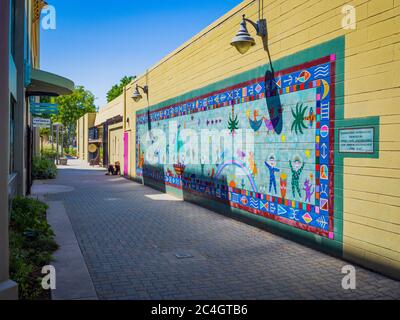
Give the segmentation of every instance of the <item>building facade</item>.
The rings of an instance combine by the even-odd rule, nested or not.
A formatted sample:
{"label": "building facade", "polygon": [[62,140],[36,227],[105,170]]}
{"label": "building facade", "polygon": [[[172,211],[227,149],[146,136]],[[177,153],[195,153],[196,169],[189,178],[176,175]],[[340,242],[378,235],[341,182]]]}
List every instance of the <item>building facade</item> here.
{"label": "building facade", "polygon": [[[124,100],[124,95],[122,95],[101,108],[97,114],[88,113],[81,117],[77,122],[77,144],[78,158],[89,163],[100,164],[106,167],[110,164],[115,164],[118,160],[123,168],[124,160],[124,147],[123,143],[124,135],[123,119],[125,110]],[[90,146],[93,150],[88,150]]]}
{"label": "building facade", "polygon": [[[400,130],[398,105],[400,101],[400,50],[398,32],[400,28],[400,1],[387,0],[337,1],[288,0],[268,1],[246,0],[174,51],[127,86],[117,101],[123,100],[123,149],[125,171],[129,177],[139,179],[148,185],[220,212],[259,225],[279,234],[391,276],[400,279],[400,175]],[[253,21],[266,18],[269,41],[263,42],[248,22],[247,27],[256,44],[243,56],[230,44],[243,20],[242,14]],[[132,99],[137,85],[148,88],[148,95],[139,89],[143,99]]]}
{"label": "building facade", "polygon": [[14,0],[4,0],[0,13],[1,34],[0,51],[0,128],[1,132],[0,147],[0,190],[2,190],[0,197],[0,299],[17,299],[17,285],[9,279],[9,269],[8,224],[11,201],[15,196],[28,194],[32,183],[31,174],[32,155],[39,153],[40,144],[39,131],[32,127],[32,115],[30,111],[30,101],[38,101],[39,96],[54,96],[71,93],[74,86],[73,82],[65,78],[40,70],[39,42],[40,34],[40,13],[46,2],[37,0],[18,1]]}
{"label": "building facade", "polygon": [[77,154],[78,158],[86,161],[90,161],[89,144],[89,130],[94,127],[96,115],[95,113],[88,113],[83,116],[77,121],[76,131],[77,143]]}

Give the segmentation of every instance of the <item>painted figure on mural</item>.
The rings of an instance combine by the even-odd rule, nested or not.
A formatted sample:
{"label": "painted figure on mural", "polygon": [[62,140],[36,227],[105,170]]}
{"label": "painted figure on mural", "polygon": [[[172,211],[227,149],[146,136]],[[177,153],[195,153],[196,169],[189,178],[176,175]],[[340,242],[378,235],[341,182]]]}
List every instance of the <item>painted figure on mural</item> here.
{"label": "painted figure on mural", "polygon": [[254,177],[257,176],[258,172],[257,166],[255,162],[254,155],[254,153],[253,152],[249,152],[249,166],[252,173]]}
{"label": "painted figure on mural", "polygon": [[138,162],[138,167],[139,169],[143,169],[145,160],[144,157],[144,153],[145,155],[144,151],[141,150],[141,146],[139,143],[138,149],[138,153],[139,157]]}
{"label": "painted figure on mural", "polygon": [[306,179],[304,183],[304,186],[303,191],[304,189],[306,194],[305,197],[305,202],[311,202],[311,198],[315,191],[315,190],[312,185],[310,181],[311,180]]}
{"label": "painted figure on mural", "polygon": [[276,167],[276,161],[274,156],[272,155],[271,155],[268,161],[269,162],[265,161],[265,164],[269,171],[270,178],[269,183],[269,193],[271,193],[272,187],[274,190],[275,195],[277,193],[276,180],[275,173],[279,172],[281,171],[277,168]]}
{"label": "painted figure on mural", "polygon": [[289,163],[292,174],[292,182],[291,180],[292,188],[292,193],[294,198],[296,198],[296,190],[300,198],[302,197],[300,187],[300,177],[302,172],[304,168],[305,163],[303,162],[301,165],[301,160],[299,157],[295,157],[293,165],[291,160],[289,160]]}
{"label": "painted figure on mural", "polygon": [[287,188],[287,177],[286,173],[282,173],[280,177],[280,186],[281,196],[284,200],[286,198]]}

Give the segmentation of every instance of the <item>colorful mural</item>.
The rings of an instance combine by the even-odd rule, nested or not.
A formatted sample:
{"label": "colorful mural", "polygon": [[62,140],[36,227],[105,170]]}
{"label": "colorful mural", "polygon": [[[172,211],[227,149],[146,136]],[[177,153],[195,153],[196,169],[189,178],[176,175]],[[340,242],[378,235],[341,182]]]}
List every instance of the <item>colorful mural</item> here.
{"label": "colorful mural", "polygon": [[[179,189],[197,196],[218,201],[232,207],[331,239],[335,238],[333,212],[334,172],[335,69],[336,55],[332,54],[304,64],[275,72],[275,81],[265,84],[265,78],[260,78],[170,106],[137,114],[137,174],[156,183]],[[160,149],[159,144],[149,131],[155,129],[162,130],[167,138],[165,150]],[[276,110],[276,117],[270,118],[271,112],[268,107],[278,95],[280,100],[280,110]],[[188,140],[200,149],[198,162],[188,160],[196,158],[192,147],[188,147]],[[182,129],[191,129],[195,140],[181,135]],[[204,129],[212,133],[208,138],[210,144],[204,144]],[[213,153],[215,161],[210,163],[202,157]],[[282,127],[278,134],[273,125],[277,120]],[[172,130],[171,122],[176,123],[176,132]],[[158,165],[148,159],[158,159]]]}

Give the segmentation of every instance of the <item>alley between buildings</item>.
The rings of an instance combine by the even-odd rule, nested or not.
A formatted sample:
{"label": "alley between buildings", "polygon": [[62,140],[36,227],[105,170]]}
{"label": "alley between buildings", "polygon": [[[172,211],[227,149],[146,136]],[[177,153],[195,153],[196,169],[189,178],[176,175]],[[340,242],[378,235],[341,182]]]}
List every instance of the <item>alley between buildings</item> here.
{"label": "alley between buildings", "polygon": [[[388,278],[356,266],[356,290],[346,290],[342,289],[342,267],[348,263],[259,229],[157,191],[121,177],[106,176],[104,169],[94,169],[78,160],[70,160],[70,166],[60,168],[57,179],[45,183],[53,193],[44,194],[45,201],[62,202],[71,223],[97,295],[99,299],[390,299],[400,299],[400,282]],[[69,275],[63,267],[57,274],[58,278],[68,279]],[[63,255],[63,246],[59,254]]]}

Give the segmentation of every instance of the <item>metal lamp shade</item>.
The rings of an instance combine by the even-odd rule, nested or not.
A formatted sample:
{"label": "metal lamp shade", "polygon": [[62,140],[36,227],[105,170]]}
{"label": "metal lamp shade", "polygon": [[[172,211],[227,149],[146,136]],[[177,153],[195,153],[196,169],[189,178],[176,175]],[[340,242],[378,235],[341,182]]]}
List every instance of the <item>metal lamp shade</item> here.
{"label": "metal lamp shade", "polygon": [[133,93],[132,98],[135,102],[136,102],[140,101],[142,98],[142,96],[139,91],[137,87]]}
{"label": "metal lamp shade", "polygon": [[232,40],[231,45],[233,46],[242,54],[246,53],[250,48],[251,47],[255,45],[255,41],[253,37],[249,34],[248,29],[247,31],[246,21],[242,21],[240,25],[240,29],[236,35]]}

